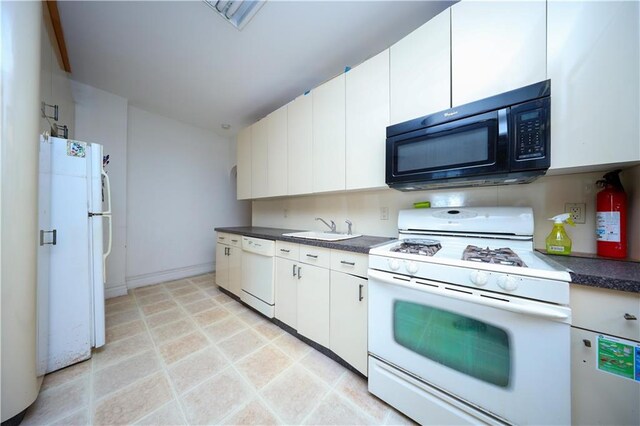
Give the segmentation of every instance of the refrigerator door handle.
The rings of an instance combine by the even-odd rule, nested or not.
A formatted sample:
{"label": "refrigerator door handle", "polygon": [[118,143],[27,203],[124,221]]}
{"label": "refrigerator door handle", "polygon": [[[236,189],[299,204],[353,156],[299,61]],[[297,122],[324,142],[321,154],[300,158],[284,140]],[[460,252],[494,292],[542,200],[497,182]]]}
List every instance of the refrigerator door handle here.
{"label": "refrigerator door handle", "polygon": [[104,211],[103,212],[104,215],[110,215],[111,213],[111,199],[110,182],[108,174],[103,170],[102,169],[101,174],[104,180],[106,189],[106,199],[108,200],[107,204],[108,208]]}
{"label": "refrigerator door handle", "polygon": [[110,255],[112,248],[112,224],[111,203],[111,199],[110,182],[108,174],[102,170],[101,173],[104,179],[106,192],[106,198],[108,201],[107,206],[108,206],[107,210],[103,212],[102,216],[108,219],[108,240],[107,251],[103,255],[103,282],[107,283],[106,282],[106,258]]}

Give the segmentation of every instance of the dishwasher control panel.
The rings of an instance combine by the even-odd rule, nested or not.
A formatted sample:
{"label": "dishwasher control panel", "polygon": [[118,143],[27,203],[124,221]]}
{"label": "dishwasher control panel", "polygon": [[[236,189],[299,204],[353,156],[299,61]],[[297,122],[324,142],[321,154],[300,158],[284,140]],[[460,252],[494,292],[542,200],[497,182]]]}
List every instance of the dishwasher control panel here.
{"label": "dishwasher control panel", "polygon": [[242,247],[243,251],[254,253],[266,256],[275,256],[275,241],[243,236],[242,239]]}

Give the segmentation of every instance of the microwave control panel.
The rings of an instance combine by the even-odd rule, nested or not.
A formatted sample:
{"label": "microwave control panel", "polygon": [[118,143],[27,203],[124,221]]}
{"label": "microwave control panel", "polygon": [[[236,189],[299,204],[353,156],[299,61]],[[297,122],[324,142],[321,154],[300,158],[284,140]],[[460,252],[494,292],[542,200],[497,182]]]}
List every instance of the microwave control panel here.
{"label": "microwave control panel", "polygon": [[520,112],[515,116],[516,156],[516,160],[526,160],[545,157],[545,148],[546,144],[545,137],[545,111],[543,107],[537,109]]}

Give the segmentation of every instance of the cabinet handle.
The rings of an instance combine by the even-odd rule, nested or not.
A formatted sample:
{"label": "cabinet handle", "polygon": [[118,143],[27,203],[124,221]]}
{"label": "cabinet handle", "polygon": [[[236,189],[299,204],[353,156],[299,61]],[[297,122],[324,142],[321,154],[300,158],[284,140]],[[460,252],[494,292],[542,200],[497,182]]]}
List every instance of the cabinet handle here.
{"label": "cabinet handle", "polygon": [[225,250],[225,254],[229,256],[230,256],[230,249],[228,246]]}
{"label": "cabinet handle", "polygon": [[306,254],[306,256],[311,258],[316,259],[318,258],[318,255]]}
{"label": "cabinet handle", "polygon": [[624,319],[627,320],[637,320],[637,317],[628,313],[625,313],[624,315]]}
{"label": "cabinet handle", "polygon": [[230,240],[235,243],[236,243],[239,241],[235,239]]}
{"label": "cabinet handle", "polygon": [[355,262],[351,262],[345,261],[344,260],[339,263],[352,266],[355,266]]}
{"label": "cabinet handle", "polygon": [[225,240],[225,237],[218,237],[219,240]]}
{"label": "cabinet handle", "polygon": [[583,344],[584,342],[585,347],[591,347],[591,341],[587,339],[583,339]]}
{"label": "cabinet handle", "polygon": [[298,268],[298,279],[301,279],[301,269],[303,268],[299,267]]}
{"label": "cabinet handle", "polygon": [[296,274],[296,267],[297,267],[294,263],[293,268],[292,276],[294,276],[295,278]]}
{"label": "cabinet handle", "polygon": [[363,284],[360,284],[359,287],[359,301],[362,301],[363,299]]}
{"label": "cabinet handle", "polygon": [[281,247],[280,251],[286,253],[290,253],[290,250],[286,249],[282,249]]}

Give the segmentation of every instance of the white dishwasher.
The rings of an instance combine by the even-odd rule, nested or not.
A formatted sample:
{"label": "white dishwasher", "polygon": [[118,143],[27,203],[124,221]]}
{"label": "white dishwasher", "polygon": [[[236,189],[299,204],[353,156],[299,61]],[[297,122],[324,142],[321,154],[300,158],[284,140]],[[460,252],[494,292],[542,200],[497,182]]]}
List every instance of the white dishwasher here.
{"label": "white dishwasher", "polygon": [[243,254],[242,259],[241,300],[266,316],[270,318],[274,318],[274,308],[275,300],[274,293],[275,271],[275,243],[274,241],[242,236],[242,244]]}

